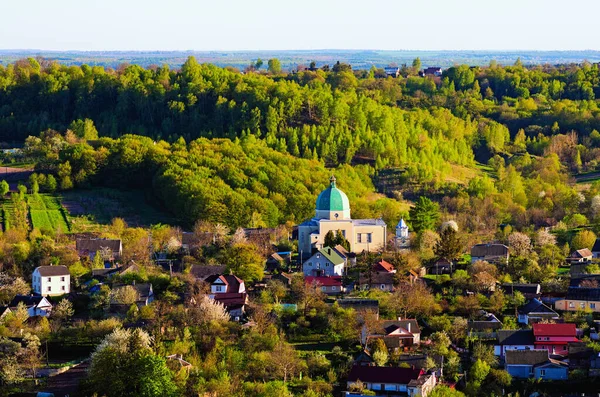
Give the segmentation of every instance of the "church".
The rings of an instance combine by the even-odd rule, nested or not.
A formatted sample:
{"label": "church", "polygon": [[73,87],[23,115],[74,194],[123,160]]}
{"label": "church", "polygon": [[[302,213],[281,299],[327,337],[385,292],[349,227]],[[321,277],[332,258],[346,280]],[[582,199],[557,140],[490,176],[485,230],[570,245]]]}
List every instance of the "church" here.
{"label": "church", "polygon": [[387,234],[387,226],[382,219],[351,219],[349,200],[345,193],[336,187],[336,180],[333,175],[330,179],[330,186],[320,193],[316,201],[316,210],[315,217],[302,223],[298,227],[298,249],[304,258],[309,258],[315,250],[323,248],[325,236],[330,230],[335,234],[339,229],[350,244],[350,251],[357,253],[364,251],[375,251],[385,249]]}

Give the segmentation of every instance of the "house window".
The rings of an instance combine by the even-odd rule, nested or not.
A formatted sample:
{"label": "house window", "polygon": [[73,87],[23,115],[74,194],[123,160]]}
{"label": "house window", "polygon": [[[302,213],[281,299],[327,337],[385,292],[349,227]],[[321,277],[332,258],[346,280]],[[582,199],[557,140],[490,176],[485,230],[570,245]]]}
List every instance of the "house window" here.
{"label": "house window", "polygon": [[330,265],[328,261],[326,264],[326,267],[330,267],[328,266]]}
{"label": "house window", "polygon": [[385,284],[381,284],[380,288],[382,289],[380,290],[384,290],[385,288]]}
{"label": "house window", "polygon": [[51,292],[51,286],[48,286],[47,289],[48,292]]}
{"label": "house window", "polygon": [[596,308],[596,304],[594,303],[590,303],[590,307],[591,309],[595,309]]}
{"label": "house window", "polygon": [[65,286],[63,286],[61,287],[62,291],[65,291]]}
{"label": "house window", "polygon": [[367,242],[370,243],[372,242],[372,233],[367,233]]}
{"label": "house window", "polygon": [[318,259],[320,258],[320,254],[317,253],[316,256],[317,260]]}
{"label": "house window", "polygon": [[63,276],[62,276],[60,281],[63,282],[65,281],[65,277]]}
{"label": "house window", "polygon": [[222,286],[218,285],[215,287],[215,291],[218,292],[222,292]]}
{"label": "house window", "polygon": [[324,285],[323,287],[322,285],[321,290],[325,292],[326,291],[326,287]]}
{"label": "house window", "polygon": [[344,230],[342,230],[342,234],[345,239],[346,236],[346,231]]}
{"label": "house window", "polygon": [[569,302],[569,308],[574,308],[575,307],[573,302]]}
{"label": "house window", "polygon": [[541,369],[540,372],[540,376],[545,376],[546,374],[545,375],[545,370]]}
{"label": "house window", "polygon": [[357,243],[362,243],[362,235],[361,233],[357,233]]}
{"label": "house window", "polygon": [[48,277],[47,280],[49,282],[51,282],[51,277]]}
{"label": "house window", "polygon": [[309,261],[307,265],[311,267],[312,267],[312,263],[310,262]]}
{"label": "house window", "polygon": [[331,289],[332,291],[336,291],[336,286],[332,286]]}
{"label": "house window", "polygon": [[580,304],[580,308],[584,309],[585,307],[585,302],[581,302]]}

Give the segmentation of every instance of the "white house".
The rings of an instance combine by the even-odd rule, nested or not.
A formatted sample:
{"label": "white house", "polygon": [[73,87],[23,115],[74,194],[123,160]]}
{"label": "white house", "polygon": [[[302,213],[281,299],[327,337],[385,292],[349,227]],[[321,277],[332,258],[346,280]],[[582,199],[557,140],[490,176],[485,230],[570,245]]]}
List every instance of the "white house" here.
{"label": "white house", "polygon": [[45,297],[41,296],[17,295],[11,302],[9,305],[11,311],[15,311],[20,303],[23,303],[27,309],[29,317],[38,316],[48,317],[52,310],[52,305]]}
{"label": "white house", "polygon": [[320,277],[325,276],[341,276],[343,275],[347,260],[345,256],[334,248],[329,247],[325,247],[320,249],[305,262],[302,264],[304,276],[310,276]]}
{"label": "white house", "polygon": [[32,276],[32,280],[33,290],[36,294],[44,296],[57,296],[70,293],[70,274],[68,268],[65,266],[40,266],[35,269]]}

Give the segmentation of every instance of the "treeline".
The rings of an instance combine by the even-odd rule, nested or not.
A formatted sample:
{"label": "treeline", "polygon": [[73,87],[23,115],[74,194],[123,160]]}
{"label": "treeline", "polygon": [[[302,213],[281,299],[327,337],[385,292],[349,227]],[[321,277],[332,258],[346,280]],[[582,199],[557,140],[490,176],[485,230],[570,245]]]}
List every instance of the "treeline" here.
{"label": "treeline", "polygon": [[[327,185],[331,172],[319,161],[298,158],[272,149],[252,135],[237,140],[200,138],[188,144],[181,138],[172,144],[139,136],[127,135],[118,139],[102,138],[88,142],[69,132],[65,135],[49,130],[36,137],[28,138],[24,149],[26,154],[37,160],[36,171],[42,174],[55,175],[60,189],[102,185],[120,188],[136,188],[150,190],[184,225],[191,226],[197,220],[223,223],[232,228],[243,227],[274,227],[287,222],[300,222],[314,215],[316,197]],[[401,214],[402,204],[395,200],[376,195],[371,180],[374,169],[366,165],[356,166],[342,165],[334,171],[341,187],[349,196],[355,217],[382,217],[390,226],[395,226]]]}
{"label": "treeline", "polygon": [[307,159],[323,159],[329,166],[356,160],[373,164],[377,167],[407,167],[407,176],[418,182],[441,178],[449,172],[448,162],[464,165],[473,165],[472,146],[493,122],[480,124],[468,118],[457,118],[445,109],[403,111],[395,106],[395,87],[364,86],[375,82],[362,82],[347,68],[339,67],[327,72],[321,70],[300,75],[271,76],[255,73],[244,74],[210,65],[201,65],[191,56],[178,72],[165,67],[145,69],[134,64],[118,71],[85,65],[68,67],[53,63],[40,63],[33,59],[19,61],[6,67],[0,66],[0,141],[22,141],[28,136],[50,128],[63,131],[76,119],[92,119],[101,136],[117,137],[126,134],[136,134],[172,142],[181,136],[190,141],[200,137],[234,138],[251,135],[266,141],[269,147]]}

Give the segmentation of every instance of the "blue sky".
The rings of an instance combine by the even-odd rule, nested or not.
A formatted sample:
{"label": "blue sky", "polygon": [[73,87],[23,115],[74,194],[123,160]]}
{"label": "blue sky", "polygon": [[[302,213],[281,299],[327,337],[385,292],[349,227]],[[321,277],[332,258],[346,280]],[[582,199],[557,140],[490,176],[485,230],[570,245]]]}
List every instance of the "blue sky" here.
{"label": "blue sky", "polygon": [[599,0],[410,0],[368,1],[344,0],[195,0],[14,0],[2,2],[0,18],[0,49],[85,50],[275,50],[298,49],[374,49],[397,50],[407,49],[442,50],[600,50],[600,34],[597,26],[600,4]]}

